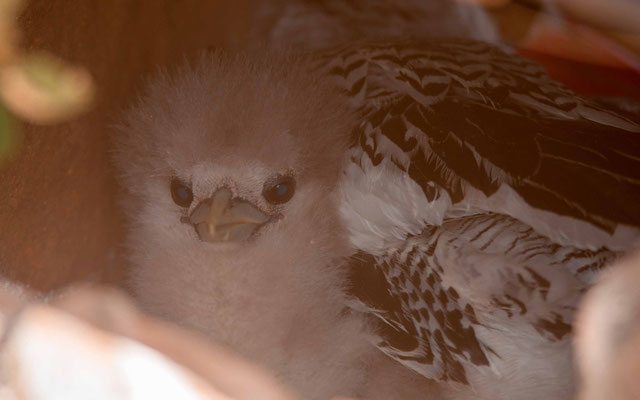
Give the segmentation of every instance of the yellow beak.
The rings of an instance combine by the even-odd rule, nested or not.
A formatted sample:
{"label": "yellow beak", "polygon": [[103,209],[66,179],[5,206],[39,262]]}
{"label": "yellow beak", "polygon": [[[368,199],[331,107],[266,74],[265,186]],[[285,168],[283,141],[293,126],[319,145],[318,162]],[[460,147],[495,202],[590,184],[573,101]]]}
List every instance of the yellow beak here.
{"label": "yellow beak", "polygon": [[211,198],[200,203],[189,217],[189,221],[195,228],[201,239],[208,242],[234,242],[246,240],[261,226],[271,218],[248,201],[232,199],[232,194],[228,189],[224,188],[215,192]]}

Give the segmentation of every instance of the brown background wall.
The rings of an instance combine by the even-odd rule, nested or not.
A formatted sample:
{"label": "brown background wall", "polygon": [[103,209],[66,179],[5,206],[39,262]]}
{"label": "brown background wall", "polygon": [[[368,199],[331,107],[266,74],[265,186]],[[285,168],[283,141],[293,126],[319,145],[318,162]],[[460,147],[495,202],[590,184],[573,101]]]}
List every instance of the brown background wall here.
{"label": "brown background wall", "polygon": [[69,61],[83,65],[91,72],[97,84],[98,96],[92,111],[78,120],[53,127],[22,126],[22,142],[11,160],[0,165],[0,186],[4,195],[0,195],[0,266],[2,274],[30,284],[39,290],[48,290],[82,278],[118,281],[122,275],[122,268],[115,255],[121,234],[120,220],[114,201],[116,189],[108,157],[109,125],[116,117],[118,110],[132,99],[143,75],[161,65],[177,61],[185,54],[192,54],[205,47],[232,47],[240,42],[248,27],[250,0],[230,1],[220,0],[92,0],[78,1],[56,0],[31,0],[20,21],[25,49],[45,49]]}

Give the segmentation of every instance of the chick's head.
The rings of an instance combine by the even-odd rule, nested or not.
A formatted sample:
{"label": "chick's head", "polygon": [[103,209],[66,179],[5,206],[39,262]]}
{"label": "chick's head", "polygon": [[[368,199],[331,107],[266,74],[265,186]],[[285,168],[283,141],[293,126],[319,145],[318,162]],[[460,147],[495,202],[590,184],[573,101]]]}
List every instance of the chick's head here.
{"label": "chick's head", "polygon": [[[220,341],[250,348],[250,340],[242,337],[250,330],[287,326],[315,307],[319,298],[341,298],[342,271],[337,261],[348,252],[338,217],[335,189],[355,118],[343,98],[322,79],[305,57],[287,53],[272,55],[241,54],[233,56],[214,53],[201,56],[195,63],[184,65],[174,73],[163,72],[151,80],[137,102],[127,111],[119,128],[115,156],[123,191],[122,201],[128,220],[127,245],[132,266],[131,287],[144,306],[152,312],[200,329]],[[326,311],[340,313],[338,301]],[[287,336],[287,329],[277,328],[277,332]]]}

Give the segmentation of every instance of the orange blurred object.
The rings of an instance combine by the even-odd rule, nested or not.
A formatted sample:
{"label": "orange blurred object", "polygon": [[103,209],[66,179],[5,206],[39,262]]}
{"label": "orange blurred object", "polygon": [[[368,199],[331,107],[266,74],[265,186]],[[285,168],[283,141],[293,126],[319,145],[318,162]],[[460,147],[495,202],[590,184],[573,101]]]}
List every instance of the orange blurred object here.
{"label": "orange blurred object", "polygon": [[640,23],[634,31],[628,20],[631,14],[640,12],[640,5],[634,4],[626,0],[612,0],[605,9],[600,10],[602,15],[598,15],[598,10],[592,0],[556,0],[549,3],[554,9],[534,1],[511,1],[501,7],[497,7],[493,4],[487,6],[484,0],[473,0],[479,3],[485,5],[493,17],[505,41],[516,47],[521,55],[541,63],[553,78],[562,82],[577,92],[586,95],[625,97],[640,99]]}
{"label": "orange blurred object", "polygon": [[626,97],[640,100],[640,73],[632,69],[600,65],[571,60],[527,49],[520,49],[518,53],[543,65],[551,77],[563,83],[580,94],[588,96],[599,96]]}

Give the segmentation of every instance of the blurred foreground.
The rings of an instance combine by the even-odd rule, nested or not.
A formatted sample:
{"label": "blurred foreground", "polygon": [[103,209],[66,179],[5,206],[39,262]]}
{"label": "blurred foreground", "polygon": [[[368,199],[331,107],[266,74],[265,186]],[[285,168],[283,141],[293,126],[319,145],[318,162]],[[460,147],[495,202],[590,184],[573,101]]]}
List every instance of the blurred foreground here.
{"label": "blurred foreground", "polygon": [[[278,385],[268,373],[194,334],[147,316],[137,310],[124,295],[112,289],[82,287],[70,289],[47,304],[25,291],[22,287],[4,282],[0,291],[0,385],[0,400],[97,399],[137,399],[160,398],[233,400],[291,400],[299,398]],[[582,380],[577,400],[640,400],[640,292],[636,289],[640,278],[640,253],[623,260],[606,272],[601,282],[589,292],[581,308],[577,326],[576,352]]]}
{"label": "blurred foreground", "polygon": [[0,349],[0,369],[1,377],[0,400],[89,399],[203,399],[226,400],[237,399],[292,400],[296,397],[280,388],[268,374],[193,334],[146,316],[137,311],[123,295],[113,290],[81,288],[70,290],[48,305],[35,300],[18,287],[5,284],[0,294],[0,324],[3,334]]}

